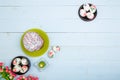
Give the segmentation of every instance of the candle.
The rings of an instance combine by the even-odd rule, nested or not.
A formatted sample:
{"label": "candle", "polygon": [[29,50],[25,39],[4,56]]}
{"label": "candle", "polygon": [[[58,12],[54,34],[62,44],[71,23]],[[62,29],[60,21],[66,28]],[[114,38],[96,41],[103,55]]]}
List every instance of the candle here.
{"label": "candle", "polygon": [[40,61],[38,65],[40,68],[44,68],[46,65],[47,64],[43,61]]}

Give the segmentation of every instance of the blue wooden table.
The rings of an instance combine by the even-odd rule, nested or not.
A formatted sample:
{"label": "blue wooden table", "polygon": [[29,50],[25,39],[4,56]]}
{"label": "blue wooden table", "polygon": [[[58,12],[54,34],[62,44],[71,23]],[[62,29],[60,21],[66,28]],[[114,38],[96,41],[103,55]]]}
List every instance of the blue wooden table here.
{"label": "blue wooden table", "polygon": [[[15,57],[21,55],[26,56],[31,60],[32,66],[30,70],[26,75],[31,74],[39,76],[40,80],[120,80],[120,1],[118,0],[0,0],[0,51],[1,55],[0,56],[0,60],[4,62],[8,65],[10,65],[11,60]],[[50,45],[48,50],[43,56],[35,58],[30,57],[24,54],[24,53],[21,48],[20,44],[20,40],[23,33],[30,28],[38,28],[43,30],[48,34],[50,41]],[[85,22],[80,19],[78,15],[78,10],[81,4],[86,3],[86,2],[95,4],[97,8],[98,12],[96,19],[90,22]],[[34,63],[43,57],[48,61],[49,65],[44,71],[40,72],[34,67]],[[60,53],[57,54],[55,58],[51,59],[47,58],[47,54],[51,47],[56,45],[60,45],[61,49]]]}

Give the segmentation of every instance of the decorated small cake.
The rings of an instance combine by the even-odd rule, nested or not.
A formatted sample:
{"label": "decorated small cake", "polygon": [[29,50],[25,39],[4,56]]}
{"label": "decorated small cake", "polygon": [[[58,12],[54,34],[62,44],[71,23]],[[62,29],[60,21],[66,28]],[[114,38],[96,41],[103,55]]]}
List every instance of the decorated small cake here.
{"label": "decorated small cake", "polygon": [[44,41],[43,40],[40,36],[40,35],[35,32],[28,32],[24,35],[23,40],[23,44],[26,50],[30,51],[31,52],[39,50],[43,45]]}
{"label": "decorated small cake", "polygon": [[78,13],[81,19],[85,21],[90,21],[94,19],[97,15],[97,10],[95,5],[88,3],[87,4],[83,4],[79,9]]}
{"label": "decorated small cake", "polygon": [[12,71],[16,74],[20,75],[25,73],[29,70],[30,66],[30,61],[28,60],[29,59],[23,56],[17,56],[19,57],[15,57],[12,61],[11,66]]}
{"label": "decorated small cake", "polygon": [[56,52],[59,52],[60,50],[60,46],[53,46],[53,50]]}
{"label": "decorated small cake", "polygon": [[51,58],[53,58],[55,56],[55,52],[52,50],[51,49],[48,53],[48,57]]}
{"label": "decorated small cake", "polygon": [[13,68],[13,72],[19,72],[21,70],[21,66],[19,65],[15,65]]}
{"label": "decorated small cake", "polygon": [[21,73],[25,73],[28,69],[28,66],[22,66],[20,71]]}
{"label": "decorated small cake", "polygon": [[17,65],[20,64],[21,59],[19,58],[15,58],[17,59],[13,60],[13,65]]}
{"label": "decorated small cake", "polygon": [[22,58],[21,61],[22,64],[24,65],[28,65],[28,62],[26,58]]}

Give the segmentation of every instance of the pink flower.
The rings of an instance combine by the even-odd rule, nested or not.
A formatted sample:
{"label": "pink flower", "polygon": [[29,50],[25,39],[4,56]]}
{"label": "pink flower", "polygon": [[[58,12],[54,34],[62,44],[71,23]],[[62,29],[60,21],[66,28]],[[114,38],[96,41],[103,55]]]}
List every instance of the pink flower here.
{"label": "pink flower", "polygon": [[13,73],[12,76],[15,77],[16,77],[16,74]]}
{"label": "pink flower", "polygon": [[16,79],[19,80],[28,80],[27,77],[23,76],[20,76]]}
{"label": "pink flower", "polygon": [[39,78],[37,77],[35,77],[31,75],[30,74],[27,78],[27,80],[39,80]]}
{"label": "pink flower", "polygon": [[37,78],[36,76],[35,80],[39,80],[38,76]]}
{"label": "pink flower", "polygon": [[0,68],[0,72],[3,72],[3,70],[4,69]]}
{"label": "pink flower", "polygon": [[39,78],[37,77],[35,77],[31,75],[30,75],[26,77],[24,76],[20,76],[16,79],[19,80],[39,80]]}
{"label": "pink flower", "polygon": [[9,73],[9,70],[6,69],[6,72]]}
{"label": "pink flower", "polygon": [[9,70],[9,68],[10,67],[6,66],[6,69]]}
{"label": "pink flower", "polygon": [[17,80],[20,80],[18,77]]}
{"label": "pink flower", "polygon": [[5,68],[6,68],[6,72],[9,73],[9,69],[7,65]]}
{"label": "pink flower", "polygon": [[3,66],[3,64],[4,63],[0,62],[0,66]]}
{"label": "pink flower", "polygon": [[[10,80],[13,80],[16,75],[14,74],[13,73],[9,68],[8,66],[4,67],[4,65],[1,61],[0,64],[0,72],[5,72],[3,73],[8,76],[2,77],[6,79],[6,78]],[[3,76],[3,74],[0,75]]]}
{"label": "pink flower", "polygon": [[17,77],[15,76],[17,75],[12,72],[9,73],[9,74],[14,77]]}

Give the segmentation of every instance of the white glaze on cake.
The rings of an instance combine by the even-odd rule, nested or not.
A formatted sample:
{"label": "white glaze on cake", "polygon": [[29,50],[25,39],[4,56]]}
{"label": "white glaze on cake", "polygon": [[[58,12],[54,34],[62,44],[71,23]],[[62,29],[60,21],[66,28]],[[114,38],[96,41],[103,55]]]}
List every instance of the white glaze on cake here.
{"label": "white glaze on cake", "polygon": [[13,65],[17,65],[20,64],[21,60],[20,58],[16,58],[13,62]]}
{"label": "white glaze on cake", "polygon": [[24,35],[23,40],[24,47],[29,51],[32,52],[40,49],[43,45],[43,39],[35,32],[28,32]]}
{"label": "white glaze on cake", "polygon": [[84,4],[83,7],[85,11],[91,10],[90,9],[90,8],[89,4]]}
{"label": "white glaze on cake", "polygon": [[80,15],[83,17],[87,16],[86,15],[86,11],[83,9],[80,10]]}
{"label": "white glaze on cake", "polygon": [[21,68],[23,71],[23,73],[27,71],[28,69],[28,67],[26,66],[22,66],[22,68]]}
{"label": "white glaze on cake", "polygon": [[28,63],[27,59],[23,58],[22,59],[21,61],[22,65],[28,65]]}
{"label": "white glaze on cake", "polygon": [[92,19],[94,18],[94,14],[89,12],[85,15],[87,15],[87,18]]}
{"label": "white glaze on cake", "polygon": [[21,68],[21,66],[19,65],[15,65],[13,69],[14,72],[19,72]]}

